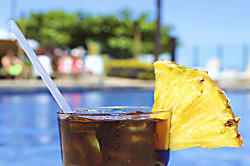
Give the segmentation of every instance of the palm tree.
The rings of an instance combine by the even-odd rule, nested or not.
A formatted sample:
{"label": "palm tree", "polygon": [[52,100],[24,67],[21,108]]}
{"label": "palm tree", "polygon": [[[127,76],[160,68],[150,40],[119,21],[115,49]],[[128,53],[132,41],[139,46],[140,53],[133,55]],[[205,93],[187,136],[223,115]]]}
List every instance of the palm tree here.
{"label": "palm tree", "polygon": [[161,36],[160,32],[161,24],[161,0],[156,0],[157,13],[156,26],[155,42],[155,52],[154,50],[155,61],[158,60],[160,52],[161,47],[160,44]]}

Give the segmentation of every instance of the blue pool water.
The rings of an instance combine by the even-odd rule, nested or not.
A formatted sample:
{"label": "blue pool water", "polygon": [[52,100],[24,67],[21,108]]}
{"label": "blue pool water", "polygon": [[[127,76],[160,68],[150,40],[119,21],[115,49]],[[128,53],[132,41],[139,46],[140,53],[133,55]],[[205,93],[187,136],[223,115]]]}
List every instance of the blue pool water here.
{"label": "blue pool water", "polygon": [[[0,94],[0,166],[61,166],[61,161],[59,139],[57,125],[56,113],[59,109],[56,103],[48,92],[36,92],[38,93]],[[231,100],[232,106],[236,116],[242,116],[239,130],[244,140],[244,146],[241,148],[221,148],[210,150],[197,148],[175,151],[171,152],[171,156],[169,166],[181,166],[185,165],[190,166],[209,166],[213,165],[224,166],[250,166],[250,145],[247,140],[250,140],[250,132],[248,131],[250,127],[250,121],[248,120],[250,117],[250,92],[227,92],[227,94]],[[145,106],[152,106],[153,102],[153,91],[149,90],[129,89],[120,89],[110,90],[71,92],[64,93],[65,98],[69,101],[71,106],[77,107],[94,106],[112,106],[116,105]]]}

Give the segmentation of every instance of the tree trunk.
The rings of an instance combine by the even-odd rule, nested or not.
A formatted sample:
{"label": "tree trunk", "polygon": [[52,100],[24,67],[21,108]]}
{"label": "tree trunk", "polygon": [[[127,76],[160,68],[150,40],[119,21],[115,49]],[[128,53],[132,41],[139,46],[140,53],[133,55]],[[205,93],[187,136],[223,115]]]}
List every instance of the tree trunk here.
{"label": "tree trunk", "polygon": [[217,45],[217,56],[221,64],[221,68],[219,69],[223,70],[224,69],[223,65],[224,61],[223,52],[223,46],[221,45]]}
{"label": "tree trunk", "polygon": [[160,44],[161,36],[160,32],[161,22],[161,0],[156,0],[157,10],[157,14],[156,27],[155,42],[155,52],[154,50],[155,61],[157,61],[159,57],[161,47]]}
{"label": "tree trunk", "polygon": [[136,26],[134,33],[134,58],[137,59],[138,59],[141,52],[141,36],[140,32]]}
{"label": "tree trunk", "polygon": [[170,35],[169,43],[169,47],[171,55],[171,61],[175,62],[176,59],[175,58],[176,55],[175,55],[177,43],[176,45],[176,38],[175,37],[171,37]]}

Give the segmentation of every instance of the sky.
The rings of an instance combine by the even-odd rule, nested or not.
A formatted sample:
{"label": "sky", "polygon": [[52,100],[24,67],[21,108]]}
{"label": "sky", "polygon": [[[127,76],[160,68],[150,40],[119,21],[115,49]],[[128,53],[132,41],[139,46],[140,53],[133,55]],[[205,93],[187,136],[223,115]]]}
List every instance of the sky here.
{"label": "sky", "polygon": [[[175,26],[175,28],[171,33],[179,38],[183,45],[204,45],[227,44],[235,44],[250,43],[250,23],[249,19],[250,13],[250,0],[162,0],[162,24]],[[0,8],[0,29],[8,29],[7,24],[8,19],[10,18],[12,13],[18,18],[23,15],[27,15],[31,12],[47,11],[60,9],[68,12],[81,11],[93,14],[104,14],[115,13],[125,7],[132,9],[135,15],[138,15],[143,12],[149,12],[154,19],[156,10],[155,0],[6,0],[2,0]],[[11,2],[17,3],[14,12],[11,11]]]}

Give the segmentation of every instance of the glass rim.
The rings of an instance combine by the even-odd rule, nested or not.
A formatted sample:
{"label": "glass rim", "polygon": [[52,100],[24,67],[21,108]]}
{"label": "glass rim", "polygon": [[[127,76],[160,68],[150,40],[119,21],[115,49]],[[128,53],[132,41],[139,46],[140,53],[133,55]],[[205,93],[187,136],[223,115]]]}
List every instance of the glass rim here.
{"label": "glass rim", "polygon": [[[106,107],[87,107],[77,108],[73,108],[73,111],[69,113],[66,113],[61,110],[57,112],[57,115],[80,116],[119,116],[136,115],[142,115],[159,114],[169,112],[169,110],[160,111],[154,112],[152,112],[152,108],[154,107],[140,106],[108,106]],[[110,112],[105,113],[104,111],[113,111],[111,110],[116,110],[117,112]],[[95,112],[93,111],[100,111],[100,112]],[[94,112],[92,113],[90,112],[92,111]],[[121,111],[123,112],[119,112],[117,111]],[[102,110],[104,112],[101,112]]]}

